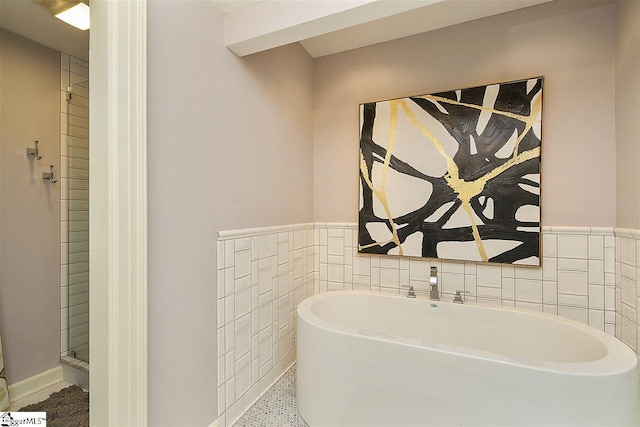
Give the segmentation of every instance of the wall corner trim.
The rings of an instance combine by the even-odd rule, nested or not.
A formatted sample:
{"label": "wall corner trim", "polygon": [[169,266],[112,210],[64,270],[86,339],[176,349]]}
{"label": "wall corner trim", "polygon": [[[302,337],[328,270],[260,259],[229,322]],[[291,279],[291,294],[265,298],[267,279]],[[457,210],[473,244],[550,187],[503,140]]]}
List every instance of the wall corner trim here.
{"label": "wall corner trim", "polygon": [[639,239],[640,239],[640,230],[624,228],[617,228],[617,226],[614,230],[614,234],[617,236],[630,238]]}

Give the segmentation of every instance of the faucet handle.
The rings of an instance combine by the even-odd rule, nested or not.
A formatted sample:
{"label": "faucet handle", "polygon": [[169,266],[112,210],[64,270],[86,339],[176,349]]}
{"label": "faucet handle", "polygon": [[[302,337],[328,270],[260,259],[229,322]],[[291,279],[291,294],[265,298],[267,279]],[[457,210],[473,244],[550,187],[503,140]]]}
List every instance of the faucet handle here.
{"label": "faucet handle", "polygon": [[456,292],[453,303],[464,303],[464,301],[462,297],[462,294],[468,294],[472,293],[470,291],[462,290],[456,290]]}
{"label": "faucet handle", "polygon": [[416,298],[415,290],[414,289],[413,285],[409,285],[409,289],[408,291],[407,298]]}

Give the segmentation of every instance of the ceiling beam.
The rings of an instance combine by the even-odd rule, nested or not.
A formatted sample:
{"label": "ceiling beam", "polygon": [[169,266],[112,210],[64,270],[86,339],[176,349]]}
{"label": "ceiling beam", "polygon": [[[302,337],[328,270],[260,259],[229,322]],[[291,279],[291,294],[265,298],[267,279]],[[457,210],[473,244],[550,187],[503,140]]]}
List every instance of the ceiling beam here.
{"label": "ceiling beam", "polygon": [[225,26],[226,46],[238,55],[243,56],[329,33],[412,10],[447,0],[371,0],[293,1],[267,0],[238,10],[225,16]]}
{"label": "ceiling beam", "polygon": [[553,0],[481,0],[470,1],[458,0],[447,0],[408,12],[398,14],[347,28],[300,41],[302,45],[311,56],[315,58],[418,34],[443,28],[466,22],[541,4]]}

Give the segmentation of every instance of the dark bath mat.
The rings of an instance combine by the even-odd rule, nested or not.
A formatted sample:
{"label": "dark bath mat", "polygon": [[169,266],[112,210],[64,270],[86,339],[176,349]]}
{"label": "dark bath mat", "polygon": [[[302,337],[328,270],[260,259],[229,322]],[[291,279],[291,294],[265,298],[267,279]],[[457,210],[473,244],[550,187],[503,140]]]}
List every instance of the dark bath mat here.
{"label": "dark bath mat", "polygon": [[84,391],[76,385],[73,385],[51,394],[49,398],[41,402],[25,406],[18,411],[21,412],[46,412],[47,421],[47,425],[51,427],[89,427],[89,393]]}

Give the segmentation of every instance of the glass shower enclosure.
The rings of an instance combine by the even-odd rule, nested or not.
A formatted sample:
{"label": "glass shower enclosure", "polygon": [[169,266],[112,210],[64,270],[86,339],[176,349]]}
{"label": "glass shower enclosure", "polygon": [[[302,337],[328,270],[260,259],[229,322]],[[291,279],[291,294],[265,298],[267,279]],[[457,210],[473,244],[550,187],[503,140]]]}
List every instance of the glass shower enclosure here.
{"label": "glass shower enclosure", "polygon": [[85,362],[89,363],[89,90],[88,67],[71,57],[69,69],[69,85],[67,89],[67,122],[66,145],[63,140],[61,168],[62,180],[61,204],[66,211],[67,224],[68,314],[67,340],[68,344],[67,355]]}

